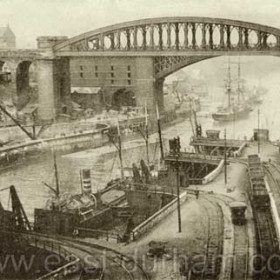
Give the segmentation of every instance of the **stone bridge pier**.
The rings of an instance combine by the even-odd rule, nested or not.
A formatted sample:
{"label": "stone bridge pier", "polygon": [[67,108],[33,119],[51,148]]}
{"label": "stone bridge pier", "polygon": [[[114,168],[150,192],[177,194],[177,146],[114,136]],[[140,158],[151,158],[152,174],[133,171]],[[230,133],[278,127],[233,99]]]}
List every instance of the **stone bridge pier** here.
{"label": "stone bridge pier", "polygon": [[137,106],[143,106],[147,105],[148,111],[153,114],[156,110],[156,104],[157,104],[160,112],[164,110],[163,93],[163,86],[164,78],[156,79],[155,73],[154,68],[155,70],[154,63],[154,57],[137,57],[135,61],[135,74],[134,81],[135,79],[136,102]]}
{"label": "stone bridge pier", "polygon": [[36,39],[38,43],[38,48],[40,51],[44,51],[44,55],[36,60],[37,66],[38,94],[38,118],[43,121],[47,121],[55,119],[58,114],[61,113],[61,104],[69,102],[70,98],[70,77],[69,58],[65,57],[64,58],[56,57],[52,51],[52,47],[57,43],[63,41],[67,39],[67,37],[40,37]]}

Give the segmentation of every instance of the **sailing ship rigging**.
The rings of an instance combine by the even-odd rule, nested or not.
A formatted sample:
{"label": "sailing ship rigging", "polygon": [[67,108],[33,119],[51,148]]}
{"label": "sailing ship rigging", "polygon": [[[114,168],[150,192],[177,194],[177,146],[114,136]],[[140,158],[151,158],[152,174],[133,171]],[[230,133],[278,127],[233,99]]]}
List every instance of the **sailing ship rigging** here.
{"label": "sailing ship rigging", "polygon": [[[226,84],[227,104],[226,106],[222,106],[218,108],[217,112],[216,112],[212,114],[212,118],[216,121],[224,122],[233,121],[244,118],[246,118],[252,110],[252,109],[248,103],[244,102],[244,93],[241,84],[241,74],[240,61],[238,64],[238,68],[237,91],[237,95],[232,89],[232,84],[231,73],[230,60],[228,63],[228,67]],[[237,96],[237,101],[236,98],[236,94]]]}

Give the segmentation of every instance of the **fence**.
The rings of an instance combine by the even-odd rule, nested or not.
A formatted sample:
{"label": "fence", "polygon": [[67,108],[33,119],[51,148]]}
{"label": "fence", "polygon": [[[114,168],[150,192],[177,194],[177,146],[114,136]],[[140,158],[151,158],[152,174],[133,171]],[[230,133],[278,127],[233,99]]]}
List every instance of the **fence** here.
{"label": "fence", "polygon": [[[217,156],[213,156],[204,154],[190,153],[182,152],[178,160],[180,161],[184,161],[185,159],[198,160],[206,160],[213,161],[215,163],[220,160],[219,159]],[[169,160],[176,160],[176,156],[171,154],[170,154],[164,159]]]}
{"label": "fence", "polygon": [[33,233],[23,233],[17,232],[1,231],[1,234],[17,239],[19,238],[29,244],[30,246],[54,253],[61,257],[61,258],[67,262],[66,264],[62,266],[57,269],[37,278],[37,280],[42,280],[53,279],[56,277],[55,279],[61,279],[60,276],[64,277],[73,272],[73,268],[77,273],[77,266],[80,270],[80,259],[75,256],[67,250],[65,249],[63,245],[59,243],[59,241],[48,240],[32,234]]}
{"label": "fence", "polygon": [[102,239],[108,241],[113,240],[118,243],[120,242],[121,238],[121,237],[119,234],[104,230],[98,230],[87,228],[77,228],[80,237],[90,237],[98,239]]}

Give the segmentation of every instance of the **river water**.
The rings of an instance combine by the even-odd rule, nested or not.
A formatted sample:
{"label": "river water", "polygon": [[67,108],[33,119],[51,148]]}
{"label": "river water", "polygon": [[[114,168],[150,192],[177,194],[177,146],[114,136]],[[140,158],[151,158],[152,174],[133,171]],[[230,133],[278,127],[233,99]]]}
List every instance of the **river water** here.
{"label": "river water", "polygon": [[[198,121],[202,124],[203,132],[207,129],[217,129],[221,130],[221,137],[223,137],[225,127],[227,131],[227,137],[238,139],[251,138],[253,134],[253,129],[257,128],[258,120],[258,109],[260,109],[260,127],[270,129],[270,139],[275,140],[280,139],[280,83],[277,74],[271,74],[269,78],[261,82],[270,91],[264,96],[264,100],[261,105],[255,106],[248,119],[242,120],[238,120],[233,123],[221,124],[212,120],[211,115],[207,117],[199,117]],[[33,214],[34,208],[40,208],[44,206],[46,201],[51,195],[49,189],[44,186],[42,181],[54,186],[54,176],[53,159],[50,157],[43,160],[39,160],[2,172],[0,179],[0,189],[13,185],[15,185],[28,216],[33,220]],[[90,168],[92,171],[92,180],[94,189],[102,189],[110,179],[116,178],[119,174],[119,162],[112,146],[109,153],[105,155],[99,154],[92,150],[81,152],[59,157],[58,162],[59,173],[61,188],[63,192],[74,193],[80,192],[80,181],[79,172],[81,168]],[[163,138],[168,139],[176,136],[180,136],[183,149],[190,150],[189,142],[192,135],[192,128],[188,119],[167,129],[163,133]],[[210,113],[215,111],[215,109],[225,97],[223,88],[213,86],[209,88],[209,97],[202,101],[203,105],[202,111]],[[136,148],[132,148],[124,152],[124,164],[130,167],[133,162],[137,162],[142,158],[147,158],[143,141],[141,139],[133,145],[141,144],[143,146]],[[0,199],[4,207],[11,207],[7,190],[0,193]],[[150,160],[158,158],[159,149],[157,144],[151,144],[150,151]],[[152,142],[156,141],[157,135],[152,136]]]}

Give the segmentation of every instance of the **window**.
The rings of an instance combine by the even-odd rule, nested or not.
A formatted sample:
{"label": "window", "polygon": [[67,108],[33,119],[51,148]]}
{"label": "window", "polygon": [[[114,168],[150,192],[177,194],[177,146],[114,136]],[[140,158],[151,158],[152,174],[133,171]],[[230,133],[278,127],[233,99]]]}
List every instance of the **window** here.
{"label": "window", "polygon": [[80,77],[83,78],[84,76],[84,72],[83,74],[84,68],[84,66],[80,65]]}
{"label": "window", "polygon": [[131,86],[131,80],[127,80],[129,86],[130,84]]}
{"label": "window", "polygon": [[111,80],[111,84],[114,84],[114,80]]}
{"label": "window", "polygon": [[128,72],[129,71],[131,71],[131,66],[129,64],[127,67]]}
{"label": "window", "polygon": [[95,76],[97,79],[99,75],[98,72],[98,66],[96,64],[94,70],[95,68]]}
{"label": "window", "polygon": [[111,73],[111,77],[114,78],[114,73]]}
{"label": "window", "polygon": [[131,78],[131,73],[127,73],[128,78]]}
{"label": "window", "polygon": [[114,71],[114,66],[111,66],[111,71]]}

